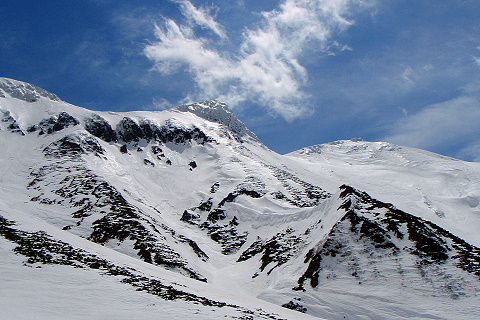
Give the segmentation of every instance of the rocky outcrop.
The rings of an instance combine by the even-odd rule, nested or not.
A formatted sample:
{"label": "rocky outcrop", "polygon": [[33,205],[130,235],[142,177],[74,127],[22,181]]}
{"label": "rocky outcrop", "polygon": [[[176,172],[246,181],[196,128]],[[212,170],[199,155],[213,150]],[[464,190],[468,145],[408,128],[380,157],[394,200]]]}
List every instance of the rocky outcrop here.
{"label": "rocky outcrop", "polygon": [[25,134],[21,129],[16,120],[12,116],[9,111],[3,111],[0,109],[1,122],[5,125],[7,130],[13,133],[16,133],[21,135],[25,135]]}
{"label": "rocky outcrop", "polygon": [[119,281],[136,289],[169,301],[177,300],[190,302],[197,305],[207,306],[211,308],[230,308],[239,314],[239,319],[260,319],[281,320],[277,315],[268,313],[260,309],[251,310],[237,305],[207,298],[197,294],[189,293],[187,287],[177,284],[166,284],[163,280],[142,273],[134,268],[116,264],[106,259],[79,248],[74,247],[63,241],[56,239],[44,232],[28,232],[20,229],[16,226],[14,221],[8,220],[0,215],[0,236],[16,244],[14,252],[26,257],[25,265],[34,265],[38,268],[43,264],[71,266],[77,268],[87,269],[93,271],[98,270],[102,276],[118,277]]}
{"label": "rocky outcrop", "polygon": [[[331,230],[328,235],[320,244],[309,251],[304,260],[309,265],[303,275],[299,278],[297,290],[303,290],[307,280],[313,288],[325,281],[338,277],[350,277],[359,283],[372,281],[382,277],[377,270],[392,270],[391,264],[395,265],[396,273],[401,285],[408,286],[410,279],[419,278],[424,284],[453,298],[470,294],[477,289],[471,287],[466,276],[459,276],[459,269],[476,276],[480,278],[480,249],[469,244],[449,232],[430,222],[404,212],[389,204],[381,202],[345,184],[341,189],[340,198],[344,201],[338,210],[346,212],[342,218]],[[388,275],[393,279],[393,274]],[[408,275],[406,270],[410,270]]]}
{"label": "rocky outcrop", "polygon": [[298,207],[312,207],[319,204],[323,200],[330,198],[331,194],[319,187],[306,182],[289,172],[271,165],[264,164],[264,166],[271,170],[273,175],[279,180],[284,188],[288,191],[288,196],[278,190],[271,193],[275,198],[284,200]]}
{"label": "rocky outcrop", "polygon": [[85,128],[88,132],[94,136],[99,138],[107,142],[117,142],[117,136],[116,132],[112,129],[111,125],[102,117],[97,114],[93,114],[86,118],[84,122]]}
{"label": "rocky outcrop", "polygon": [[242,142],[246,135],[259,142],[259,141],[255,134],[248,129],[235,115],[227,106],[226,104],[215,100],[211,100],[209,101],[204,101],[199,103],[185,104],[176,107],[173,109],[183,112],[190,112],[206,120],[224,125],[227,131],[232,133],[235,139]]}
{"label": "rocky outcrop", "polygon": [[125,142],[131,142],[133,141],[138,142],[140,138],[141,139],[145,139],[145,136],[142,130],[139,126],[135,121],[128,117],[124,117],[117,125],[116,127],[116,131],[120,139],[121,139]]}
{"label": "rocky outcrop", "polygon": [[207,279],[188,266],[188,261],[170,245],[171,241],[182,243],[202,259],[208,258],[194,241],[176,233],[171,229],[155,221],[141,210],[127,201],[123,194],[108,182],[85,167],[82,156],[88,153],[101,157],[105,152],[96,139],[87,133],[68,135],[53,142],[42,150],[50,163],[35,169],[30,173],[33,179],[27,187],[38,192],[31,200],[44,204],[64,206],[70,213],[70,218],[65,216],[64,221],[72,221],[67,225],[61,227],[65,230],[69,230],[97,243],[111,247],[117,250],[124,247],[130,252],[136,252],[139,257],[146,262],[156,264],[201,281]]}
{"label": "rocky outcrop", "polygon": [[95,138],[85,133],[77,133],[75,134],[71,134],[64,137],[53,142],[43,149],[43,153],[44,153],[46,157],[59,158],[67,158],[80,160],[79,156],[83,154],[91,153],[97,156],[105,155],[105,151],[104,149]]}
{"label": "rocky outcrop", "polygon": [[39,135],[46,134],[51,134],[62,130],[70,126],[77,126],[80,122],[72,116],[64,111],[59,114],[46,119],[44,119],[37,124],[30,126],[26,131],[30,133],[39,131]]}
{"label": "rocky outcrop", "polygon": [[[245,181],[237,185],[236,188],[221,200],[215,207],[211,198],[202,202],[196,207],[184,211],[180,220],[189,224],[198,226],[200,229],[205,230],[212,240],[218,243],[222,246],[222,253],[227,255],[236,253],[244,244],[247,240],[248,235],[248,231],[240,231],[238,227],[239,223],[236,215],[228,215],[228,209],[224,208],[227,203],[233,202],[240,196],[247,196],[253,198],[258,198],[263,197],[266,193],[265,186],[261,181],[254,177],[247,177]],[[210,189],[210,193],[213,194],[217,192],[220,186],[220,183],[215,183]]]}
{"label": "rocky outcrop", "polygon": [[269,274],[276,268],[287,262],[296,255],[297,252],[303,248],[304,244],[304,240],[291,228],[287,228],[286,230],[278,233],[268,240],[259,239],[251,244],[250,247],[243,252],[238,259],[237,262],[245,261],[261,253],[261,259],[260,257],[261,264],[259,268],[262,272],[270,265],[269,269],[266,274]]}
{"label": "rocky outcrop", "polygon": [[213,140],[197,127],[188,128],[183,126],[177,125],[172,122],[167,120],[165,124],[160,126],[147,119],[140,120],[139,123],[128,117],[124,117],[116,126],[116,133],[119,139],[127,143],[133,142],[137,142],[143,139],[148,142],[153,141],[163,143],[172,142],[170,143],[181,144],[190,143],[194,141],[199,144],[203,144],[207,142],[212,142]]}

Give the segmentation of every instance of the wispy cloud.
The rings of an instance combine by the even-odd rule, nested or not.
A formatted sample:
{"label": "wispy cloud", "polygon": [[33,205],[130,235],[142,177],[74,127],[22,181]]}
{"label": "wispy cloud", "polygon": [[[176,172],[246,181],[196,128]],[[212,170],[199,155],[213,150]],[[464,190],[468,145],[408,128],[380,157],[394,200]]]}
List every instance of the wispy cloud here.
{"label": "wispy cloud", "polygon": [[479,67],[480,65],[480,57],[473,57],[474,60]]}
{"label": "wispy cloud", "polygon": [[415,81],[416,75],[412,68],[411,67],[407,67],[402,74],[401,78],[402,78],[405,83],[410,85],[414,83]]}
{"label": "wispy cloud", "polygon": [[[472,152],[479,151],[477,139],[480,135],[480,102],[477,98],[470,96],[462,96],[451,100],[429,106],[414,114],[406,116],[393,125],[393,129],[385,140],[398,144],[432,150],[440,149],[446,145],[452,145],[463,146],[464,154],[469,153],[472,158]],[[473,159],[480,157],[480,152]]]}
{"label": "wispy cloud", "polygon": [[480,162],[480,143],[475,143],[475,142],[461,149],[455,156],[461,159],[468,159],[472,161]]}
{"label": "wispy cloud", "polygon": [[201,82],[201,74],[211,68],[216,68],[217,64],[225,61],[215,50],[211,50],[206,47],[205,39],[195,38],[193,30],[190,27],[179,25],[174,21],[166,18],[164,26],[155,26],[156,31],[155,34],[160,42],[150,45],[145,48],[145,53],[147,57],[155,61],[155,68],[162,73],[167,74],[177,71],[184,66],[189,67],[191,72],[198,76]]}
{"label": "wispy cloud", "polygon": [[[476,56],[473,56],[473,59],[478,66],[480,66],[480,57]],[[476,49],[480,51],[480,47],[479,45]]]}
{"label": "wispy cloud", "polygon": [[220,24],[216,22],[212,13],[215,7],[204,7],[198,8],[193,5],[190,1],[184,0],[175,0],[174,2],[179,3],[182,13],[187,19],[190,25],[194,25],[195,24],[200,26],[203,28],[208,29],[212,31],[221,38],[227,38],[224,28]]}
{"label": "wispy cloud", "polygon": [[155,63],[155,68],[164,75],[186,70],[191,74],[196,85],[195,89],[188,93],[187,99],[207,99],[214,98],[224,100],[233,106],[248,101],[260,104],[275,114],[279,114],[287,120],[292,120],[310,113],[312,109],[308,104],[309,97],[304,88],[308,82],[308,72],[301,63],[302,56],[309,52],[323,52],[327,54],[334,49],[338,51],[349,50],[348,46],[342,45],[334,40],[335,35],[349,28],[354,23],[348,17],[353,9],[368,2],[355,0],[284,0],[277,9],[260,13],[261,21],[258,27],[245,29],[243,33],[243,41],[234,52],[222,50],[212,39],[198,37],[195,31],[195,26],[209,29],[222,39],[226,39],[227,35],[222,26],[216,22],[209,9],[204,8],[198,9],[189,1],[176,1],[188,23],[182,24],[170,19],[165,19],[164,24],[155,26],[157,41],[147,46],[144,51],[145,55]]}
{"label": "wispy cloud", "polygon": [[152,109],[161,111],[162,110],[166,110],[171,108],[175,106],[175,104],[168,100],[162,97],[153,97],[152,100],[152,105],[145,108],[145,110],[149,110]]}

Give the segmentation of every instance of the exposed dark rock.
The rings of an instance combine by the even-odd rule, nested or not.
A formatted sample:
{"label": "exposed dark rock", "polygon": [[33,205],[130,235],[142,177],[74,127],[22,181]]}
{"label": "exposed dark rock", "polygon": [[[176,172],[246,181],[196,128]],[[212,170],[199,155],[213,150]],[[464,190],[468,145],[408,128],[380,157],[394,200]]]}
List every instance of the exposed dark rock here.
{"label": "exposed dark rock", "polygon": [[[232,254],[236,253],[239,249],[247,240],[248,232],[238,233],[235,223],[230,223],[223,225],[211,224],[207,223],[202,224],[202,228],[207,229],[208,233],[212,240],[218,243],[222,246],[222,253],[226,255]],[[237,219],[235,217],[230,221],[234,221]]]}
{"label": "exposed dark rock", "polygon": [[128,153],[127,144],[126,146],[125,144],[121,146],[119,150],[120,150],[120,152],[125,154]]}
{"label": "exposed dark rock", "polygon": [[232,134],[232,138],[240,142],[242,142],[245,136],[249,136],[258,142],[258,139],[255,134],[248,130],[242,122],[238,120],[232,111],[224,103],[214,100],[197,103],[180,105],[176,107],[177,110],[184,112],[190,112],[204,119],[224,125],[226,130]]}
{"label": "exposed dark rock", "polygon": [[85,129],[91,134],[107,142],[117,142],[117,136],[115,132],[112,128],[110,124],[102,117],[97,114],[92,114],[91,116],[85,119]]}
{"label": "exposed dark rock", "polygon": [[4,111],[0,110],[3,116],[1,120],[1,122],[5,123],[7,126],[7,130],[13,133],[17,133],[21,135],[25,135],[26,134],[22,131],[17,122],[11,115],[9,111]]}
{"label": "exposed dark rock", "polygon": [[199,206],[197,208],[202,211],[210,211],[213,205],[212,198],[209,198],[207,201],[201,202]]}
{"label": "exposed dark rock", "polygon": [[182,215],[181,219],[179,220],[192,224],[198,224],[198,223],[200,220],[200,215],[195,213],[188,210],[185,210]]}
{"label": "exposed dark rock", "polygon": [[289,261],[296,253],[299,249],[303,247],[303,239],[302,239],[296,235],[294,229],[288,228],[285,230],[278,233],[270,239],[266,241],[259,239],[253,243],[250,247],[241,254],[237,261],[238,262],[247,260],[258,254],[263,253],[261,259],[260,271],[264,271],[269,264],[274,263],[274,266],[266,273],[269,274],[277,267]]}
{"label": "exposed dark rock", "polygon": [[243,251],[239,258],[238,257],[237,262],[240,262],[245,261],[258,254],[264,251],[265,240],[263,240],[259,237],[256,241],[251,244],[245,251]]}
{"label": "exposed dark rock", "polygon": [[152,153],[156,155],[164,153],[163,152],[163,150],[158,146],[156,145],[152,145],[154,146],[151,146]]}
{"label": "exposed dark rock", "polygon": [[[82,235],[92,241],[104,245],[113,242],[124,245],[129,245],[133,244],[133,248],[144,261],[162,266],[201,281],[206,281],[205,277],[188,267],[187,262],[181,255],[170,246],[167,238],[151,219],[139,209],[128,202],[118,190],[83,166],[81,157],[77,156],[84,152],[84,144],[64,139],[58,140],[62,143],[54,143],[55,148],[47,147],[45,151],[47,156],[56,156],[52,159],[60,158],[59,160],[31,172],[34,179],[29,185],[30,189],[40,192],[39,196],[35,197],[35,201],[45,202],[72,208],[72,219],[77,220],[76,226],[84,224],[84,218],[90,216],[89,225],[82,225],[83,231],[91,229],[91,233]],[[183,236],[177,235],[168,229],[168,233],[178,241],[183,242],[188,246],[198,255],[201,251],[196,244]],[[96,140],[91,135],[83,134],[83,136]],[[124,243],[127,239],[131,241]],[[56,200],[51,201],[50,197]],[[44,188],[47,183],[48,188]]]}
{"label": "exposed dark rock", "polygon": [[[265,195],[265,185],[255,177],[249,177],[242,183],[241,183],[218,204],[216,208],[213,208],[213,203],[211,198],[198,206],[189,210],[184,211],[181,220],[194,225],[198,225],[201,229],[206,230],[210,238],[221,245],[223,254],[232,254],[238,251],[247,240],[248,232],[246,231],[241,232],[238,230],[239,222],[235,216],[229,219],[226,209],[222,208],[226,203],[235,201],[238,196],[245,195],[254,198],[259,198]],[[215,193],[218,189],[220,185],[217,181],[210,189],[210,193]],[[205,220],[201,223],[203,212],[207,212]]]}
{"label": "exposed dark rock", "polygon": [[[156,138],[157,132],[159,131],[159,127],[155,124],[149,121],[149,120],[144,119],[140,121],[139,125],[142,131],[142,136],[148,141],[157,139]],[[152,146],[152,150],[153,152],[153,148]]]}
{"label": "exposed dark rock", "polygon": [[60,114],[51,117],[47,119],[44,119],[37,124],[32,126],[27,129],[27,132],[34,132],[39,130],[39,135],[46,134],[44,133],[51,134],[60,131],[70,126],[77,126],[80,122],[69,114],[65,112],[61,112]]}
{"label": "exposed dark rock", "polygon": [[105,151],[95,138],[91,136],[84,133],[78,133],[74,134],[68,135],[54,142],[53,142],[43,149],[43,153],[48,157],[52,157],[59,158],[63,157],[78,158],[81,154],[92,153],[98,156],[103,155]]}
{"label": "exposed dark rock", "polygon": [[245,181],[237,186],[234,191],[230,193],[219,203],[218,207],[224,207],[225,203],[232,202],[240,195],[246,195],[253,198],[259,198],[263,197],[266,193],[265,189],[265,185],[258,179],[254,177],[247,177]]}
{"label": "exposed dark rock", "polygon": [[154,167],[155,165],[156,164],[151,161],[147,159],[142,160],[144,161],[144,164],[149,166]]}
{"label": "exposed dark rock", "polygon": [[224,206],[225,203],[229,202],[233,202],[240,194],[237,192],[231,192],[219,203],[218,207],[220,207]]}
{"label": "exposed dark rock", "polygon": [[58,115],[56,123],[52,126],[53,131],[59,131],[65,128],[70,126],[74,126],[79,124],[79,121],[67,113],[63,112]]}
{"label": "exposed dark rock", "polygon": [[217,182],[210,188],[210,193],[213,194],[217,192],[220,186],[220,184],[221,183]]}
{"label": "exposed dark rock", "polygon": [[93,230],[88,239],[97,243],[104,244],[111,239],[115,239],[121,242],[127,239],[134,240],[134,249],[138,250],[138,254],[144,261],[162,266],[168,269],[175,270],[197,280],[206,281],[204,277],[187,267],[187,263],[178,252],[174,251],[168,244],[165,237],[161,235],[152,224],[144,219],[138,209],[128,204],[122,196],[118,195],[121,200],[113,204],[110,208],[110,212],[102,218],[94,222],[92,226]]}
{"label": "exposed dark rock", "polygon": [[283,187],[289,192],[291,198],[279,191],[273,192],[272,195],[277,199],[285,200],[294,205],[300,207],[311,207],[319,204],[322,200],[330,198],[331,194],[320,188],[300,179],[291,173],[271,165],[264,164],[264,166],[270,169],[275,177],[281,182]]}
{"label": "exposed dark rock", "polygon": [[289,302],[282,305],[282,307],[300,312],[305,313],[307,312],[307,308],[306,308],[298,302],[296,301],[300,301],[299,299],[295,299],[290,301]]}
{"label": "exposed dark rock", "polygon": [[0,235],[8,240],[14,242],[18,246],[14,248],[14,252],[26,256],[28,264],[51,264],[72,266],[77,268],[98,270],[102,272],[102,275],[117,276],[121,278],[120,282],[133,286],[139,291],[143,291],[150,294],[155,295],[165,300],[180,300],[211,307],[221,308],[225,307],[232,308],[239,313],[249,317],[264,319],[280,320],[277,316],[267,313],[260,309],[251,310],[235,305],[213,300],[190,293],[176,287],[176,285],[165,284],[160,280],[151,276],[146,276],[133,268],[118,265],[82,249],[76,248],[62,241],[55,239],[49,235],[41,231],[37,232],[28,232],[14,228],[15,223],[0,216]]}
{"label": "exposed dark rock", "polygon": [[177,241],[188,244],[190,247],[198,257],[204,261],[207,261],[209,258],[207,254],[202,250],[201,249],[196,242],[176,232],[171,228],[165,225],[166,224],[161,224],[160,227],[164,230],[168,232],[172,237],[174,239]]}
{"label": "exposed dark rock", "polygon": [[191,161],[188,165],[189,165],[191,169],[193,169],[197,167],[197,165],[195,161]]}
{"label": "exposed dark rock", "polygon": [[[124,117],[117,125],[116,130],[116,134],[123,142],[138,142],[143,139],[148,142],[153,141],[164,143],[170,142],[177,144],[183,144],[190,143],[194,141],[199,144],[203,144],[207,142],[212,142],[213,140],[197,127],[187,128],[167,120],[165,124],[161,126],[147,119],[143,119],[139,120],[138,125],[132,118]],[[158,146],[152,146],[152,152],[159,155],[163,153]]]}
{"label": "exposed dark rock", "polygon": [[[344,200],[338,210],[344,210],[345,214],[337,224],[333,227],[325,240],[318,247],[310,249],[305,258],[305,263],[308,263],[307,269],[298,281],[299,286],[294,290],[303,290],[305,281],[309,278],[311,287],[319,286],[320,278],[326,268],[331,272],[335,266],[346,266],[352,277],[361,279],[370,276],[376,276],[370,270],[375,270],[375,264],[394,259],[401,261],[415,261],[413,265],[408,265],[407,268],[413,269],[417,268],[421,276],[427,278],[438,277],[437,281],[454,297],[463,294],[462,287],[451,284],[453,277],[449,276],[447,265],[452,265],[474,274],[480,278],[480,250],[432,223],[402,211],[390,204],[381,202],[349,186],[343,185],[341,189],[340,198]],[[404,255],[412,255],[417,258],[395,258]],[[368,261],[368,267],[362,265],[363,261]],[[430,282],[434,280],[424,280]]]}
{"label": "exposed dark rock", "polygon": [[188,128],[174,124],[172,121],[167,121],[165,125],[160,126],[148,120],[141,120],[140,123],[140,127],[143,133],[141,136],[149,141],[154,140],[163,143],[171,142],[177,144],[183,144],[194,141],[200,144],[203,144],[207,142],[212,142],[213,140],[197,127]]}
{"label": "exposed dark rock", "polygon": [[219,221],[219,220],[223,220],[227,217],[225,211],[226,210],[218,209],[219,208],[212,210],[207,217],[207,220],[213,223],[215,223]]}
{"label": "exposed dark rock", "polygon": [[116,132],[119,138],[123,141],[128,143],[129,142],[133,142],[131,141],[138,142],[140,138],[141,139],[145,139],[144,133],[140,127],[135,121],[130,118],[126,117],[125,117],[117,124],[116,128]]}

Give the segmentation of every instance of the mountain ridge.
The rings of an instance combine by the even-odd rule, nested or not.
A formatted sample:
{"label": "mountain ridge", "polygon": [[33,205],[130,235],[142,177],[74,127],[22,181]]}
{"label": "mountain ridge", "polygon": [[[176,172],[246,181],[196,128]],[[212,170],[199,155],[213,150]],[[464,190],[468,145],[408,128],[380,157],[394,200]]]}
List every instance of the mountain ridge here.
{"label": "mountain ridge", "polygon": [[[11,252],[25,256],[25,266],[64,270],[70,265],[85,270],[80,277],[103,272],[114,280],[113,270],[118,270],[125,279],[120,282],[157,297],[158,308],[172,300],[190,311],[186,314],[174,308],[172,315],[194,318],[193,305],[208,319],[216,313],[232,318],[302,318],[355,319],[404,318],[419,317],[473,319],[479,314],[472,306],[480,291],[480,252],[477,246],[479,183],[480,168],[476,165],[385,143],[364,142],[357,139],[308,148],[286,155],[280,155],[268,149],[234,115],[225,104],[214,101],[186,105],[160,112],[94,112],[40,95],[36,101],[21,99],[4,91],[0,104],[3,119],[0,123],[0,160],[2,188],[0,192],[1,238],[14,251],[2,251],[5,257],[11,257]],[[11,289],[12,298],[5,297],[7,311],[28,301]],[[14,259],[4,265],[12,278],[27,268]],[[155,308],[136,312],[136,316],[153,314]],[[45,278],[46,291],[54,287],[51,278]],[[26,84],[20,87],[37,93],[41,90]],[[112,259],[118,262],[116,267],[101,261]],[[148,270],[148,275],[137,273],[133,270]],[[47,316],[50,311],[36,304]],[[131,271],[116,268],[124,264]],[[76,248],[86,250],[80,257]],[[91,284],[92,295],[98,289]]]}

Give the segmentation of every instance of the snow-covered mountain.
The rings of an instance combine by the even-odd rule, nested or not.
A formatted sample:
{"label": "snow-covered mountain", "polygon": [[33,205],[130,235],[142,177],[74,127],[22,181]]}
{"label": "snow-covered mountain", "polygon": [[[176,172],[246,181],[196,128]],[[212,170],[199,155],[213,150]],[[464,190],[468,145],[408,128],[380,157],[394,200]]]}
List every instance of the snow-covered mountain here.
{"label": "snow-covered mountain", "polygon": [[0,77],[0,278],[0,309],[5,318],[117,318],[121,319],[147,317],[199,319],[233,318],[238,319],[478,319],[480,288],[480,164],[464,162],[415,149],[357,139],[309,147],[287,155],[280,155],[270,150],[222,102],[210,101],[184,105],[162,112],[95,112],[68,104],[45,90],[23,82]]}

